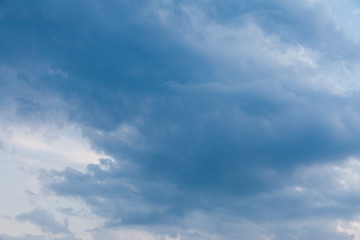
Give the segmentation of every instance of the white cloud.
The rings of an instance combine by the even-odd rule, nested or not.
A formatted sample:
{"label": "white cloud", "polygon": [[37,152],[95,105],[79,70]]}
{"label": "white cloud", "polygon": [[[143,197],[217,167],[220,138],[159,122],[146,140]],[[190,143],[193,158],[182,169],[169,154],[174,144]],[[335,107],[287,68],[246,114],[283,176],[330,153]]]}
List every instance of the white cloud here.
{"label": "white cloud", "polygon": [[353,240],[360,240],[360,222],[356,220],[354,221],[345,221],[339,220],[337,227],[337,231],[340,232],[347,233],[345,234],[351,235],[354,237]]}
{"label": "white cloud", "polygon": [[[27,122],[16,116],[10,105],[6,110],[2,109],[1,115],[0,139],[1,145],[0,152],[1,156],[0,167],[0,175],[6,176],[6,181],[0,181],[0,188],[2,197],[0,199],[0,211],[2,215],[10,216],[10,218],[0,218],[0,232],[11,236],[28,234],[41,235],[41,230],[28,222],[19,222],[13,219],[14,216],[27,212],[36,207],[40,207],[48,210],[54,213],[57,219],[62,222],[68,219],[70,231],[84,240],[90,240],[92,235],[86,230],[102,226],[103,222],[100,218],[92,214],[90,210],[79,201],[74,199],[65,199],[54,195],[43,189],[43,183],[39,181],[38,175],[41,169],[63,169],[70,166],[77,169],[81,170],[85,169],[87,164],[92,163],[98,163],[99,158],[110,158],[93,150],[86,138],[82,136],[81,132],[75,125],[67,123],[64,119],[60,119],[56,122],[52,122],[51,119],[44,119],[43,121]],[[72,209],[76,214],[70,216],[57,210],[62,208],[67,208]]]}
{"label": "white cloud", "polygon": [[[172,14],[175,4],[160,4],[155,9],[161,22],[179,36],[189,46],[211,58],[223,68],[239,72],[235,76],[251,74],[251,82],[261,81],[265,85],[274,80],[279,84],[289,84],[293,86],[297,85],[308,90],[323,91],[337,95],[343,95],[360,91],[360,85],[357,80],[360,75],[360,71],[357,65],[343,59],[334,59],[328,60],[321,49],[311,49],[299,43],[291,43],[283,41],[279,35],[266,33],[250,16],[242,16],[238,23],[224,24],[215,21],[209,18],[199,8],[185,4],[178,6],[177,10],[183,13],[181,18]],[[223,77],[224,72],[219,73],[218,81],[224,84],[230,82],[234,85],[243,85],[246,79],[233,79],[237,77]],[[256,75],[260,65],[261,71],[267,78]],[[330,19],[334,17],[328,13]],[[320,6],[325,8],[324,4]]]}

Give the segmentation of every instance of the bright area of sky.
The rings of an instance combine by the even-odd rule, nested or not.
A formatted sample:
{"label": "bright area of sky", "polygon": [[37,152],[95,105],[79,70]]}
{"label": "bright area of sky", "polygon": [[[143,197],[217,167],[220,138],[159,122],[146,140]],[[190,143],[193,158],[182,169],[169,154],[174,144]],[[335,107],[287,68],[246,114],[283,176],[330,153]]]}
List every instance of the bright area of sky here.
{"label": "bright area of sky", "polygon": [[176,240],[296,240],[360,240],[360,27],[360,2],[353,0],[326,0],[184,1],[166,0],[144,1],[112,0],[108,1],[0,0],[0,240]]}

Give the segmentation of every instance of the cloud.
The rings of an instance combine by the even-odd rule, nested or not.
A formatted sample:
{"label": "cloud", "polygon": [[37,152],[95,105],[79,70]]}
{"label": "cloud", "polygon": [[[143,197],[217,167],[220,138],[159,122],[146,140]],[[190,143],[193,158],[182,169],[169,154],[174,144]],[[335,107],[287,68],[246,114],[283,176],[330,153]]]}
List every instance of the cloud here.
{"label": "cloud", "polygon": [[[100,215],[110,219],[109,225],[163,222],[173,222],[195,209],[206,209],[219,204],[225,206],[236,197],[250,196],[282,186],[281,175],[301,164],[339,160],[351,154],[358,154],[356,148],[358,144],[357,107],[353,103],[354,96],[343,87],[346,94],[338,94],[336,86],[327,86],[330,80],[320,75],[328,68],[326,57],[321,52],[330,53],[324,46],[311,44],[318,41],[328,45],[327,39],[320,39],[315,28],[308,32],[301,32],[303,24],[311,25],[309,19],[305,19],[299,14],[291,17],[305,22],[295,23],[294,29],[300,32],[285,41],[281,35],[273,35],[279,25],[286,26],[287,14],[279,19],[266,15],[276,25],[271,28],[251,19],[239,26],[215,22],[196,7],[174,4],[162,11],[180,11],[178,15],[166,14],[176,19],[161,19],[167,21],[166,28],[176,27],[177,22],[185,22],[174,31],[185,36],[178,42],[165,38],[160,40],[171,45],[159,55],[159,46],[150,40],[139,45],[132,52],[133,58],[142,59],[149,57],[152,61],[139,63],[143,72],[132,79],[143,84],[135,86],[125,80],[124,72],[116,72],[102,79],[102,95],[97,91],[98,77],[93,75],[87,85],[92,90],[91,94],[80,90],[77,97],[88,105],[90,100],[91,109],[79,103],[74,118],[83,125],[84,133],[91,141],[94,147],[113,156],[117,161],[104,171],[101,165],[88,165],[89,174],[70,169],[60,172],[51,172],[57,179],[49,185],[58,195],[82,197]],[[350,43],[335,26],[331,17],[321,5],[312,6],[300,5],[301,10],[313,16],[316,12],[322,14],[325,27],[317,26],[342,43]],[[191,55],[176,54],[176,66],[183,69],[184,73],[178,73],[166,59],[181,50]],[[193,58],[200,58],[207,53],[207,61],[202,61],[205,66],[213,64],[213,68],[207,67],[212,74],[202,73],[204,67],[195,62]],[[136,37],[146,33],[149,26],[140,23],[132,34]],[[134,45],[115,34],[114,38],[126,45],[121,54],[126,54]],[[290,11],[298,11],[287,5],[276,3],[260,7],[280,8]],[[158,69],[161,61],[164,75],[158,77],[145,68]],[[344,61],[351,61],[340,52],[334,53]],[[119,68],[133,66],[132,62],[122,65],[120,60]],[[194,71],[187,71],[188,62],[192,62]],[[104,65],[102,73],[112,67]],[[166,84],[159,85],[158,79],[162,79]],[[195,72],[200,70],[200,78],[196,77]],[[116,76],[117,82],[112,81]]]}
{"label": "cloud", "polygon": [[46,233],[51,233],[55,234],[62,233],[70,233],[68,226],[68,223],[63,223],[63,224],[56,221],[55,216],[45,210],[37,208],[28,213],[24,213],[17,216],[16,219],[19,221],[29,221],[34,224],[38,226]]}
{"label": "cloud", "polygon": [[58,222],[55,217],[55,215],[51,213],[46,210],[40,208],[36,208],[31,211],[27,213],[23,213],[16,216],[16,220],[22,222],[27,221],[41,228],[44,234],[45,235],[27,235],[23,237],[16,237],[8,236],[4,235],[4,239],[43,239],[47,239],[50,237],[55,240],[80,240],[75,237],[73,233],[69,229],[69,224],[67,219],[62,223]]}
{"label": "cloud", "polygon": [[[3,240],[43,240],[48,239],[47,236],[39,235],[35,235],[27,234],[23,236],[12,236],[8,235],[0,234],[0,239]],[[69,237],[64,237],[62,238],[51,238],[54,240],[80,240],[75,238]]]}
{"label": "cloud", "polygon": [[0,237],[1,240],[44,240],[45,238],[44,236],[32,235],[26,235],[22,237],[17,237],[1,234]]}
{"label": "cloud", "polygon": [[[64,170],[42,171],[40,181],[57,195],[80,199],[90,206],[94,213],[104,218],[106,227],[139,225],[143,226],[168,225],[186,226],[185,219],[197,211],[212,219],[222,215],[224,219],[244,218],[251,222],[308,218],[312,216],[334,218],[335,213],[345,218],[354,217],[342,203],[357,199],[357,193],[346,199],[338,197],[340,190],[332,192],[332,187],[316,177],[312,186],[312,166],[321,166],[317,173],[327,172],[324,178],[336,176],[336,172],[327,166],[359,154],[359,110],[357,105],[359,52],[357,43],[347,36],[337,24],[327,4],[321,1],[305,1],[291,4],[280,1],[229,2],[209,1],[198,3],[190,1],[162,1],[134,3],[128,1],[90,2],[75,2],[37,1],[33,4],[5,1],[2,4],[0,28],[5,33],[0,45],[3,52],[0,61],[5,74],[3,96],[0,100],[15,109],[17,119],[33,124],[46,116],[47,121],[56,121],[58,115],[80,128],[94,150],[109,157],[88,165],[85,172],[68,167]],[[56,222],[53,216],[39,208],[30,213],[19,215],[17,219],[30,221],[42,227],[44,231],[57,233],[69,231],[66,224]],[[297,238],[291,235],[295,230],[284,233],[274,227],[274,232],[265,229],[258,239]],[[301,236],[306,239],[315,239],[318,232],[332,234],[331,230],[317,231],[305,224],[308,232]],[[351,184],[350,176],[344,183]]]}

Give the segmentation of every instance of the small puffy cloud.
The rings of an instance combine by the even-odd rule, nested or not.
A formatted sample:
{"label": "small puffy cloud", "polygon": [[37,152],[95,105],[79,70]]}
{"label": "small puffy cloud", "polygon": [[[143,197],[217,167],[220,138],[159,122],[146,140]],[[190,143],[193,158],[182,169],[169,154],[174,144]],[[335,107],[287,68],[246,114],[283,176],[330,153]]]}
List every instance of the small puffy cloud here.
{"label": "small puffy cloud", "polygon": [[28,221],[35,225],[39,226],[42,230],[43,232],[48,233],[56,234],[61,233],[70,233],[67,222],[63,223],[61,223],[56,220],[54,215],[42,209],[36,208],[31,211],[31,212],[18,215],[16,218],[19,221]]}

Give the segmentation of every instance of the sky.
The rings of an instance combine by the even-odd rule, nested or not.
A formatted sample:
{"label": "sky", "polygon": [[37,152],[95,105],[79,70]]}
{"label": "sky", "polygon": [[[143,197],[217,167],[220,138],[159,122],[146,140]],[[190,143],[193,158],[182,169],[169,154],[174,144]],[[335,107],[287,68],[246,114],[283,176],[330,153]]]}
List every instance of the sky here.
{"label": "sky", "polygon": [[275,240],[360,240],[360,31],[360,2],[356,0],[167,0],[139,1],[119,0],[62,0],[0,0],[0,240]]}

